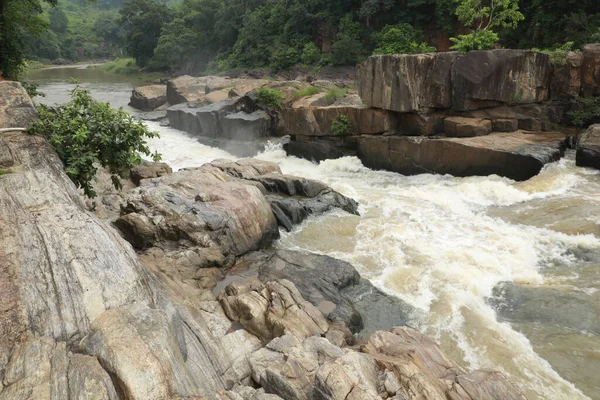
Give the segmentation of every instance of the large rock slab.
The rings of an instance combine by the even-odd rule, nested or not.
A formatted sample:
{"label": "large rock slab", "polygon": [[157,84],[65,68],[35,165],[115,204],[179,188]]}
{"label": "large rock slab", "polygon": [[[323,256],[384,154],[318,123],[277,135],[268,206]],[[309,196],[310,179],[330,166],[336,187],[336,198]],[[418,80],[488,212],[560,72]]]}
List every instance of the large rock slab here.
{"label": "large rock slab", "polygon": [[551,99],[554,100],[567,100],[572,99],[580,95],[582,84],[582,67],[584,59],[583,53],[579,52],[569,52],[566,56],[565,65],[554,65],[554,72],[552,76],[550,91]]}
{"label": "large rock slab", "polygon": [[293,283],[304,298],[320,310],[330,323],[345,325],[354,333],[366,338],[378,330],[388,330],[396,326],[406,325],[419,319],[420,315],[416,309],[394,296],[387,295],[375,287],[367,280],[363,278],[351,264],[327,256],[301,251],[278,250],[274,253],[259,252],[250,254],[239,263],[239,267],[233,268],[231,274],[218,286],[217,291],[228,281],[242,280],[246,276],[252,276],[264,283],[274,280],[285,279]]}
{"label": "large rock slab", "polygon": [[357,146],[358,136],[332,137],[308,137],[299,135],[291,138],[289,142],[284,144],[284,149],[288,155],[306,159],[315,162],[319,162],[328,159],[335,159],[348,156],[355,156]]}
{"label": "large rock slab", "polygon": [[492,130],[492,121],[485,119],[458,117],[449,117],[444,119],[444,129],[447,136],[454,137],[470,137],[488,135]]}
{"label": "large rock slab", "polygon": [[233,140],[249,141],[254,140],[263,139],[269,136],[271,121],[270,117],[265,111],[259,110],[252,113],[248,113],[241,111],[237,113],[226,115],[221,122],[221,127],[224,137]]}
{"label": "large rock slab", "polygon": [[232,79],[228,77],[215,76],[193,77],[188,75],[184,75],[179,77],[172,79],[167,82],[167,97],[169,104],[174,105],[189,102],[196,102],[202,105],[207,105],[224,99],[228,97],[238,97],[243,96],[252,90],[264,85],[268,81],[259,79]]}
{"label": "large rock slab", "polygon": [[359,138],[358,156],[367,167],[387,170],[409,175],[413,174],[428,173],[450,174],[456,176],[485,176],[494,174],[521,181],[526,180],[538,174],[545,164],[556,161],[562,157],[567,146],[565,134],[553,132],[529,134],[522,131],[512,133],[495,133],[485,136],[469,138],[435,138],[391,136],[387,137],[365,136]]}
{"label": "large rock slab", "polygon": [[582,91],[585,96],[600,95],[600,44],[589,44],[584,46],[583,53],[582,78]]}
{"label": "large rock slab", "polygon": [[553,69],[548,55],[532,51],[512,50],[489,50],[485,51],[471,51],[457,59],[452,66],[452,108],[456,110],[471,110],[505,104],[513,105],[544,102],[548,99],[551,78]]}
{"label": "large rock slab", "polygon": [[31,99],[23,88],[19,82],[7,81],[0,81],[0,128],[28,128],[31,123],[37,116],[37,112],[34,107]]}
{"label": "large rock slab", "polygon": [[303,107],[287,108],[282,111],[281,116],[283,123],[283,133],[289,135],[318,136],[333,136],[331,129],[331,125],[334,120],[342,115],[348,117],[353,129],[353,133],[360,134],[375,134],[388,132],[396,129],[397,123],[396,115],[392,112],[384,110],[363,107],[331,106],[326,107]]}
{"label": "large rock slab", "polygon": [[129,104],[129,105],[142,111],[152,111],[167,103],[167,89],[166,85],[151,85],[147,86],[137,87],[133,89]]}
{"label": "large rock slab", "polygon": [[588,129],[579,139],[577,147],[576,160],[576,165],[584,167],[590,167],[600,169],[600,123],[589,127]]}
{"label": "large rock slab", "polygon": [[436,53],[434,54],[402,55],[391,55],[373,56],[358,66],[358,88],[359,94],[367,106],[400,112],[414,112],[429,108],[448,108],[452,105],[450,68],[459,56],[459,53]]}

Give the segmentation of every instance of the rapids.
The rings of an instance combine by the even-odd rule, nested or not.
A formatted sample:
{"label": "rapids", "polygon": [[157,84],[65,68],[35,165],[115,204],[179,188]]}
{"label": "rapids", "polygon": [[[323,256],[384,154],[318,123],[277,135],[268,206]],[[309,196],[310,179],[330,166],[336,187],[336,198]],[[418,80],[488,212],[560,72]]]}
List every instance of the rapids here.
{"label": "rapids", "polygon": [[[425,318],[411,323],[439,341],[445,351],[467,369],[487,367],[501,370],[524,389],[530,399],[600,399],[600,210],[600,172],[576,167],[573,154],[548,166],[537,177],[519,183],[496,176],[463,178],[427,174],[408,177],[393,173],[367,169],[353,156],[318,164],[288,156],[280,147],[272,146],[257,157],[278,163],[284,173],[320,180],[360,203],[360,217],[337,212],[310,219],[289,233],[284,232],[275,247],[290,249],[302,249],[333,256],[350,262],[366,277],[382,289],[397,296],[424,311]],[[151,147],[162,153],[163,159],[175,169],[197,166],[217,158],[236,158],[224,151],[203,145],[188,134],[148,121],[148,126],[162,134],[150,142]],[[132,86],[121,82],[110,83],[110,75],[96,74],[83,82],[99,100],[110,101],[113,106],[125,106]],[[42,102],[59,103],[67,100],[64,73],[40,72],[29,77],[48,95]]]}

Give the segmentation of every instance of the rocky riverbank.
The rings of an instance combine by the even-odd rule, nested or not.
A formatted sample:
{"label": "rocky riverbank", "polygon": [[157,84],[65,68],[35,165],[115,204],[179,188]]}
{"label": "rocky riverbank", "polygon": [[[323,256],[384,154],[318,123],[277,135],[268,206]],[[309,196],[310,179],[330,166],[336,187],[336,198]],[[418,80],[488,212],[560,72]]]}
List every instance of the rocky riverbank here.
{"label": "rocky riverbank", "polygon": [[[283,136],[289,139],[285,147],[288,154],[316,161],[350,155],[359,157],[365,166],[408,174],[428,172],[461,176],[496,174],[518,180],[525,180],[537,174],[544,165],[560,158],[567,146],[572,146],[579,131],[562,124],[573,99],[582,94],[596,94],[598,86],[594,73],[600,68],[600,45],[588,45],[581,53],[569,52],[563,64],[552,63],[548,55],[532,51],[498,50],[470,52],[464,56],[453,52],[415,55],[373,56],[357,68],[356,79],[336,82],[312,78],[290,81],[218,77],[179,77],[160,87],[135,89],[131,105],[145,110],[149,102],[167,109],[166,116],[173,127],[194,134],[204,143],[224,148],[241,156],[250,156],[263,149],[266,142]],[[257,101],[255,94],[261,88],[279,90],[283,97],[282,110],[272,110]],[[344,92],[342,98],[331,99],[330,91]],[[341,120],[344,129],[333,129]],[[138,98],[143,91],[150,93]]]}
{"label": "rocky riverbank", "polygon": [[[414,318],[414,311],[399,300],[377,291],[348,264],[319,255],[267,251],[270,243],[278,236],[278,226],[288,229],[310,215],[337,208],[356,213],[356,203],[321,183],[280,174],[277,165],[256,160],[216,161],[201,167],[172,173],[166,165],[146,164],[131,172],[133,180],[122,193],[101,190],[102,178],[97,185],[102,197],[86,206],[63,170],[57,155],[42,138],[8,130],[34,116],[31,103],[17,83],[1,82],[0,127],[8,131],[0,133],[0,281],[0,376],[0,399],[236,399],[523,399],[519,391],[499,372],[484,370],[468,372],[449,359],[432,340],[403,325]],[[352,332],[364,334],[358,344]],[[240,271],[256,271],[242,279]]]}

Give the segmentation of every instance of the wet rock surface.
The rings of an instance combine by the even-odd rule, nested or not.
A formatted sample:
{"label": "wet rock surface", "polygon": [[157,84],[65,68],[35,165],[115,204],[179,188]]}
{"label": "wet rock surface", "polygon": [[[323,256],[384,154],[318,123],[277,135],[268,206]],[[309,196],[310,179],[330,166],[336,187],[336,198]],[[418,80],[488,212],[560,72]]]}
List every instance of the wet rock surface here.
{"label": "wet rock surface", "polygon": [[576,162],[578,166],[589,167],[600,169],[600,123],[589,127],[587,131],[580,137],[577,145]]}
{"label": "wet rock surface", "polygon": [[485,176],[495,174],[517,180],[526,180],[538,174],[544,165],[561,158],[567,146],[566,135],[561,133],[541,132],[534,134],[517,132],[513,133],[496,133],[485,136],[469,138],[436,138],[391,136],[387,137],[375,136],[360,136],[359,141],[359,156],[365,165],[371,168],[388,170],[406,174],[432,173],[449,174],[456,176]]}

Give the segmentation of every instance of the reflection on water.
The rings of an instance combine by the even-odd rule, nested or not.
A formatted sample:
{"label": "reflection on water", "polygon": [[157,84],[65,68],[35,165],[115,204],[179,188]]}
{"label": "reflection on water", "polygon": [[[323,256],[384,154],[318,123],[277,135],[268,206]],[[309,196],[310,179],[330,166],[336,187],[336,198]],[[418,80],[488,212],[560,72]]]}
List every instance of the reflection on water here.
{"label": "reflection on water", "polygon": [[[522,387],[531,399],[600,399],[600,333],[597,328],[600,283],[600,172],[575,167],[573,153],[562,161],[547,166],[540,175],[520,184],[496,176],[463,178],[435,175],[403,176],[395,173],[373,171],[363,167],[358,159],[349,157],[315,164],[287,156],[280,148],[272,147],[259,157],[279,163],[283,172],[324,181],[337,190],[359,201],[361,216],[348,215],[338,211],[308,220],[291,233],[285,233],[276,246],[314,251],[349,261],[378,286],[426,312],[427,318],[415,322],[423,330],[437,339],[447,353],[467,368],[489,367],[501,370]],[[226,152],[199,144],[193,136],[149,122],[150,127],[161,132],[161,138],[150,142],[175,169],[198,165],[216,158],[234,158]],[[98,99],[120,106],[127,104],[133,82],[112,81],[104,76],[95,80],[81,79]],[[49,101],[56,102],[63,98],[65,71],[61,77],[45,71],[51,76],[37,77]],[[512,290],[500,290],[504,282],[513,282]]]}

